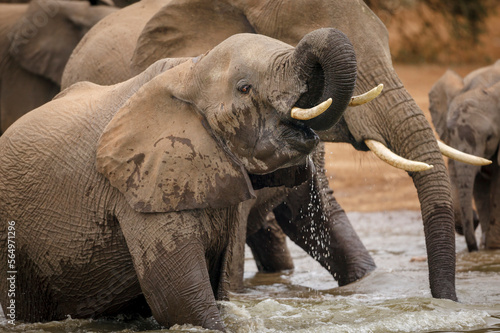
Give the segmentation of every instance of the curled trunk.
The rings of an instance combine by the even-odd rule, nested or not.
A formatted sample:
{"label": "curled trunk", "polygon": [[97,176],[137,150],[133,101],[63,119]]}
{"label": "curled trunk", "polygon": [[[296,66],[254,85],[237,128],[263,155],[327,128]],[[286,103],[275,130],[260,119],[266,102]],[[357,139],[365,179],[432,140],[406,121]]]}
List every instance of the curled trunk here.
{"label": "curled trunk", "polygon": [[350,102],[356,81],[356,73],[357,69],[355,53],[352,45],[348,38],[339,30],[331,28],[327,28],[314,31],[306,35],[297,45],[293,56],[292,63],[299,72],[299,77],[307,83],[308,91],[297,101],[297,106],[303,108],[309,108],[332,97],[333,101],[328,110],[314,119],[304,121],[305,124],[315,130],[324,130],[332,127],[340,118]]}

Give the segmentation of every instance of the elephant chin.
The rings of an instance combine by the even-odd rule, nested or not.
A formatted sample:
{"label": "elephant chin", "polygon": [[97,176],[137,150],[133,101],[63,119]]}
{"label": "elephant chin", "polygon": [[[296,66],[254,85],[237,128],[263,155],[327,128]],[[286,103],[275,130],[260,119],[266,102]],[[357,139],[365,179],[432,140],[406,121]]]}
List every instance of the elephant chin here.
{"label": "elephant chin", "polygon": [[283,186],[290,188],[298,186],[310,179],[315,169],[314,164],[309,156],[306,160],[305,164],[281,169],[279,169],[271,173],[263,175],[249,174],[250,180],[255,191],[266,187],[278,187]]}

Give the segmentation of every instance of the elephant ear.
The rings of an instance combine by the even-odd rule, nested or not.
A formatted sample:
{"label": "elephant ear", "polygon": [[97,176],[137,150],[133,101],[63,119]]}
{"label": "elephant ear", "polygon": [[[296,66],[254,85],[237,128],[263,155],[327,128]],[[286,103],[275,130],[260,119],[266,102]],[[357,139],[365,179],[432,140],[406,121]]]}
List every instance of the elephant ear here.
{"label": "elephant ear", "polygon": [[447,70],[445,74],[434,84],[429,93],[429,107],[435,129],[441,139],[446,143],[448,138],[447,121],[447,117],[448,107],[451,102],[464,87],[463,79],[455,72],[451,70]]}
{"label": "elephant ear", "polygon": [[202,117],[187,99],[190,94],[185,91],[189,81],[172,79],[179,77],[185,68],[193,65],[191,60],[161,74],[140,88],[119,110],[106,127],[98,143],[97,152],[97,170],[105,176],[125,197],[131,207],[140,212],[164,212],[205,208],[220,208],[237,204],[255,196],[247,173],[241,165],[212,135]]}
{"label": "elephant ear", "polygon": [[[500,81],[485,89],[484,90],[485,93],[493,99],[496,106],[497,113],[500,112]],[[500,164],[500,146],[497,146],[497,162],[499,166]],[[500,136],[500,132],[499,134],[497,130],[496,133],[497,137],[496,139],[497,144],[499,141],[498,136]],[[498,66],[500,69],[500,60],[495,63],[495,66]],[[492,124],[496,123],[492,121]],[[497,125],[492,125],[495,126]]]}
{"label": "elephant ear", "polygon": [[85,33],[102,18],[117,9],[107,6],[91,6],[88,2],[78,1],[32,0],[25,14],[12,28],[9,34],[10,45],[9,50],[10,55],[25,69],[33,73],[47,78],[60,85],[63,71],[71,53]]}
{"label": "elephant ear", "polygon": [[232,7],[222,3],[200,0],[189,1],[179,0],[173,0],[159,10],[148,22],[139,36],[132,60],[132,68],[134,75],[142,71],[158,59],[190,56],[194,57],[203,54],[234,34],[254,31],[243,14]]}

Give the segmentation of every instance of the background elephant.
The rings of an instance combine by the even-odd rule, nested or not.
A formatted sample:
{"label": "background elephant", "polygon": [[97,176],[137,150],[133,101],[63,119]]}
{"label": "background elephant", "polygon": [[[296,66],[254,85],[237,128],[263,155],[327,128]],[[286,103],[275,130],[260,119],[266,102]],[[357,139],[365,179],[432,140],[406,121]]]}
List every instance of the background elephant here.
{"label": "background elephant", "polygon": [[117,9],[109,6],[91,6],[88,1],[33,0],[28,4],[0,4],[0,134],[17,119],[27,112],[51,100],[60,90],[62,72],[71,53],[84,34],[99,20]]}
{"label": "background elephant", "polygon": [[[147,304],[156,320],[163,325],[187,323],[213,329],[224,329],[215,301],[225,298],[228,265],[239,224],[240,203],[256,196],[253,187],[295,185],[307,177],[300,174],[312,171],[308,156],[320,140],[314,131],[316,117],[298,122],[289,114],[303,97],[314,105],[321,100],[308,88],[323,80],[323,74],[315,71],[319,63],[328,65],[338,79],[327,82],[334,93],[336,106],[317,116],[332,126],[339,119],[351,98],[356,79],[356,61],[352,46],[346,36],[334,29],[320,29],[305,36],[296,48],[265,36],[246,34],[233,36],[201,57],[160,60],[136,77],[117,85],[101,86],[86,82],[75,85],[58,95],[54,100],[22,117],[0,137],[0,219],[14,223],[16,235],[16,268],[20,272],[17,276],[16,312],[19,320],[33,321],[106,315],[139,310]],[[9,303],[6,270],[1,270],[0,299],[3,306]],[[321,49],[324,44],[335,45],[336,56],[323,59]],[[0,226],[2,247],[7,249],[7,222]],[[7,263],[7,251],[1,251],[0,259]],[[290,178],[297,174],[297,183]]]}
{"label": "background elephant", "polygon": [[432,120],[439,135],[444,142],[465,152],[493,160],[493,164],[481,167],[470,165],[450,160],[448,164],[455,205],[456,228],[459,232],[464,234],[469,251],[478,250],[474,232],[472,197],[474,199],[482,231],[482,245],[487,249],[500,249],[500,201],[499,162],[498,150],[500,141],[500,60],[496,64],[473,71],[464,78],[449,70],[436,82],[429,93],[430,108]]}
{"label": "background elephant", "polygon": [[[420,200],[428,257],[430,286],[433,297],[456,299],[455,284],[455,251],[453,207],[449,180],[446,168],[431,127],[423,113],[400,81],[392,65],[385,26],[362,1],[335,0],[293,1],[280,2],[223,0],[206,1],[192,0],[144,0],[136,4],[131,5],[110,16],[94,27],[73,53],[63,75],[63,87],[82,80],[104,83],[109,80],[122,80],[141,70],[157,59],[165,57],[193,56],[200,54],[228,36],[240,32],[247,32],[267,35],[294,45],[307,33],[319,27],[335,27],[346,33],[352,42],[357,55],[358,75],[355,94],[362,93],[383,82],[384,86],[383,94],[369,104],[348,109],[334,130],[317,132],[323,141],[347,142],[357,149],[366,151],[371,140],[379,141],[404,158],[420,161],[433,166],[430,170],[418,172],[410,171]],[[303,213],[285,204],[277,216],[277,221],[302,221],[305,227],[314,224],[327,227],[320,235],[337,234],[332,227],[341,221],[348,221],[345,214],[336,202],[327,186],[326,176],[320,174],[317,179],[324,179],[315,193],[302,197],[298,191],[296,197],[283,202],[302,202],[306,207],[311,197],[326,198],[313,219],[301,220]],[[333,244],[317,242],[323,236],[310,238],[328,255]],[[364,274],[371,269],[364,266],[359,270]],[[324,167],[320,166],[315,169],[321,173]],[[310,254],[316,250],[305,248]],[[301,235],[288,235],[299,239]],[[317,224],[316,219],[326,222]],[[327,263],[321,263],[326,267],[331,266]]]}

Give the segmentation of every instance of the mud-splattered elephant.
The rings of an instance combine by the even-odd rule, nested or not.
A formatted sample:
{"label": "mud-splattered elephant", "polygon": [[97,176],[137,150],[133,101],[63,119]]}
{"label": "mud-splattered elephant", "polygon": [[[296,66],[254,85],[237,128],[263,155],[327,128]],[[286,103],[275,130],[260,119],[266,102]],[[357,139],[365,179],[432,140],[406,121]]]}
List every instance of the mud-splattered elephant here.
{"label": "mud-splattered elephant", "polygon": [[[308,156],[320,141],[313,128],[336,123],[351,100],[356,78],[356,61],[352,45],[344,34],[334,29],[320,29],[307,34],[296,47],[263,35],[239,34],[231,37],[203,56],[160,60],[132,79],[116,85],[101,86],[86,82],[76,84],[62,92],[52,101],[20,118],[0,139],[0,221],[1,248],[8,249],[8,220],[15,226],[16,289],[17,319],[26,321],[59,320],[67,317],[93,317],[149,309],[161,325],[189,324],[224,330],[215,301],[226,297],[228,265],[239,224],[241,203],[255,197],[254,187],[293,185],[300,183],[300,174],[308,171]],[[9,304],[7,272],[3,268],[0,272],[0,303],[5,307]],[[327,85],[333,100],[322,101],[313,88],[319,83]],[[316,71],[320,63],[335,72],[335,81],[325,81],[323,73]],[[336,55],[325,60],[322,56],[323,45],[335,45]],[[7,263],[7,251],[0,251],[0,261]],[[288,174],[287,178],[274,176],[280,173]],[[298,183],[289,179],[297,174]]]}

